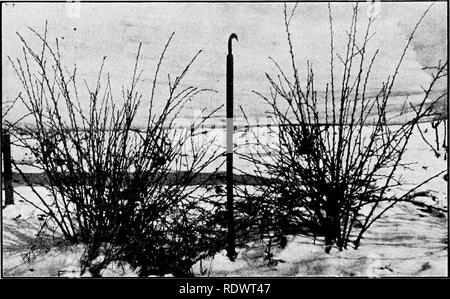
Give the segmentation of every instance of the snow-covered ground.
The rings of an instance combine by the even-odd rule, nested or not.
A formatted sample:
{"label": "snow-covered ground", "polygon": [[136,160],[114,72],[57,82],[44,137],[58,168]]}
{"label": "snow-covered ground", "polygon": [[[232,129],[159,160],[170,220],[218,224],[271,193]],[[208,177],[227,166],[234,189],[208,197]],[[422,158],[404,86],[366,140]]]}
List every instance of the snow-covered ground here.
{"label": "snow-covered ground", "polygon": [[197,275],[214,277],[219,276],[339,276],[347,277],[352,276],[374,277],[381,276],[447,276],[448,254],[447,225],[448,219],[445,213],[433,215],[429,213],[420,211],[415,205],[399,204],[387,214],[369,230],[358,250],[351,249],[340,251],[334,249],[328,254],[324,253],[324,248],[319,241],[314,245],[312,240],[301,236],[289,236],[287,246],[283,249],[277,248],[272,251],[274,255],[270,264],[266,257],[265,247],[260,243],[249,243],[247,247],[238,249],[238,256],[235,262],[230,262],[226,256],[226,251],[219,253],[213,258],[204,260],[201,265],[197,263],[194,268]]}
{"label": "snow-covered ground", "polygon": [[[288,243],[284,249],[278,248],[273,251],[274,256],[270,266],[265,257],[264,244],[257,242],[248,243],[244,248],[238,248],[239,253],[235,262],[230,262],[223,251],[194,265],[193,272],[198,276],[385,276],[447,276],[448,254],[448,183],[442,175],[422,186],[420,190],[429,191],[429,195],[415,199],[416,203],[400,203],[386,214],[369,229],[358,250],[350,249],[340,252],[334,249],[327,255],[320,243],[301,236],[288,236]],[[45,235],[36,240],[35,236],[43,220],[41,212],[15,194],[15,204],[2,209],[3,257],[3,276],[72,276],[79,277],[81,273],[80,260],[85,248],[81,245],[69,245],[56,234]],[[410,168],[401,171],[405,184],[392,192],[400,192],[447,168],[447,162],[444,158],[444,150],[440,150],[441,154],[438,158],[415,131],[405,156],[405,162],[411,162]],[[103,272],[103,276],[136,276],[138,272],[133,270],[127,265],[113,264]],[[15,186],[15,191],[31,202],[37,203],[38,199],[28,186]],[[429,124],[421,124],[422,130],[432,145],[434,141],[434,131]],[[13,158],[19,159],[26,156],[13,150]],[[38,190],[42,197],[48,196],[45,189],[40,186]],[[251,167],[238,159],[237,167]],[[443,132],[441,127],[441,142]],[[221,134],[218,130],[215,134]]]}

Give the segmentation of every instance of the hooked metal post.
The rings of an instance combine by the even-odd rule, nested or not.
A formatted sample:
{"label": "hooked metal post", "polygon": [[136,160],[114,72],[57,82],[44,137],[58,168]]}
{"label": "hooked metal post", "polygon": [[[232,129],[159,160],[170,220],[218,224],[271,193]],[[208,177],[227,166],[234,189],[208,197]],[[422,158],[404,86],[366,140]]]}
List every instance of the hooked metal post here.
{"label": "hooked metal post", "polygon": [[228,42],[227,66],[226,85],[226,115],[227,119],[226,148],[226,181],[227,203],[226,205],[227,209],[228,231],[227,242],[227,255],[230,260],[234,261],[237,255],[235,248],[235,237],[234,214],[233,191],[233,146],[234,148],[233,139],[234,130],[233,117],[233,66],[232,41],[234,39],[238,40],[237,35],[234,33],[230,35]]}

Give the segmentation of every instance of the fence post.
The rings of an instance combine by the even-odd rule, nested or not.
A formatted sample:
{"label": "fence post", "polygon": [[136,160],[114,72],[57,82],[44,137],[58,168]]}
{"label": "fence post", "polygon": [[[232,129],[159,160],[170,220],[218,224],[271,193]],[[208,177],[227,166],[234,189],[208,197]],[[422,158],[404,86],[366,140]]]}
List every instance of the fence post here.
{"label": "fence post", "polygon": [[435,133],[435,138],[437,147],[437,151],[439,151],[440,148],[439,143],[439,136],[438,131],[439,125],[441,122],[441,120],[437,120],[439,121],[433,121],[432,124],[433,129],[434,127]]}
{"label": "fence post", "polygon": [[1,146],[1,150],[3,157],[3,178],[5,193],[5,205],[14,204],[13,192],[12,181],[12,175],[11,154],[11,150],[10,135],[2,132]]}
{"label": "fence post", "polygon": [[226,148],[226,173],[227,181],[226,185],[227,199],[227,218],[228,223],[227,250],[227,256],[233,262],[237,255],[235,249],[235,232],[234,217],[233,188],[233,153],[234,149],[233,138],[234,131],[233,118],[233,66],[232,43],[233,38],[238,39],[234,33],[229,36],[228,43],[226,85],[226,115],[227,119]]}

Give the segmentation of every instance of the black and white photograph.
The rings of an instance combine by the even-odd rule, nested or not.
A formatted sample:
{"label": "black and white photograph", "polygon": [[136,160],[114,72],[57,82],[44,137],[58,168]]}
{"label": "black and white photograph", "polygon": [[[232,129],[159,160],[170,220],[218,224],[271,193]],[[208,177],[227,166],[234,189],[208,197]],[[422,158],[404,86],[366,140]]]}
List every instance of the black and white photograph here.
{"label": "black and white photograph", "polygon": [[[377,1],[242,2],[96,2],[72,1],[50,2],[1,2],[2,95],[1,180],[1,278],[163,278],[167,280],[182,278],[301,278],[430,278],[448,278],[448,1]],[[269,284],[223,285],[222,293],[271,293]],[[212,286],[202,289],[185,283],[175,290],[180,293],[214,294]]]}

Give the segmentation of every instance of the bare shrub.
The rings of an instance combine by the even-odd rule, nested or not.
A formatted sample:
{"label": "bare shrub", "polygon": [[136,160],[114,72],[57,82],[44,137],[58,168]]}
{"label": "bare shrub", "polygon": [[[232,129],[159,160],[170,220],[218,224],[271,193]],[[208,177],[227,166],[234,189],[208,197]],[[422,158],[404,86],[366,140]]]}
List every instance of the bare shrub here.
{"label": "bare shrub", "polygon": [[[194,120],[189,130],[177,129],[174,122],[186,103],[201,93],[213,91],[184,85],[184,78],[201,51],[196,54],[174,79],[168,74],[168,93],[161,111],[155,112],[155,97],[160,68],[172,39],[171,35],[160,56],[155,72],[150,94],[144,95],[136,90],[142,73],[139,69],[140,45],[136,57],[130,82],[127,88],[122,88],[122,105],[113,97],[110,78],[104,71],[105,58],[101,64],[97,80],[92,88],[84,81],[89,97],[89,107],[85,112],[80,102],[81,93],[78,87],[77,67],[70,70],[65,66],[61,53],[59,40],[53,45],[48,41],[46,24],[44,35],[30,29],[41,44],[41,48],[32,49],[26,39],[19,35],[23,48],[23,57],[10,60],[24,90],[18,97],[32,116],[31,124],[14,126],[13,131],[18,145],[30,151],[36,160],[34,167],[45,173],[48,182],[43,186],[51,195],[47,199],[36,189],[37,185],[29,181],[18,163],[14,163],[16,169],[40,199],[40,204],[31,203],[49,218],[63,236],[72,243],[85,243],[88,249],[83,259],[83,266],[97,277],[110,262],[125,261],[140,269],[141,275],[172,273],[176,275],[189,275],[191,265],[204,255],[211,254],[220,248],[221,238],[213,233],[218,229],[213,216],[216,206],[212,197],[204,192],[202,185],[210,177],[198,176],[208,167],[219,161],[221,154],[218,148],[213,148],[214,139],[197,139],[198,128],[221,107],[207,113],[204,109],[202,117]],[[148,109],[147,122],[143,129],[137,129],[132,125],[139,109]]]}
{"label": "bare shrub", "polygon": [[[255,175],[259,184],[250,189],[240,190],[245,200],[253,200],[255,205],[251,213],[249,209],[241,210],[244,215],[254,214],[253,223],[263,238],[297,234],[324,238],[326,253],[335,245],[341,250],[352,244],[357,249],[366,231],[382,216],[397,203],[412,200],[417,189],[442,173],[435,174],[420,184],[409,188],[405,193],[395,196],[389,193],[390,189],[403,185],[398,176],[399,170],[409,166],[402,160],[414,130],[420,122],[432,119],[434,104],[448,96],[446,91],[437,95],[433,93],[433,87],[438,80],[447,80],[447,61],[436,66],[430,85],[423,89],[423,94],[419,103],[409,103],[407,120],[390,127],[398,115],[389,114],[389,106],[402,62],[417,29],[431,6],[424,13],[411,32],[393,74],[385,80],[373,97],[367,93],[372,69],[376,64],[378,50],[370,54],[367,46],[372,36],[371,27],[376,17],[372,14],[362,35],[357,30],[359,16],[358,3],[354,6],[350,25],[347,32],[346,51],[342,57],[335,52],[332,10],[329,4],[330,41],[330,76],[323,95],[317,90],[313,68],[308,61],[306,71],[306,80],[302,82],[296,60],[290,25],[298,4],[290,11],[285,4],[284,16],[291,66],[290,75],[273,60],[279,74],[273,75],[266,74],[270,87],[270,96],[255,92],[271,106],[270,116],[278,126],[271,129],[276,143],[264,142],[255,134],[258,153],[241,153],[241,157],[255,164]],[[343,69],[340,78],[336,71],[336,63],[342,64]]]}

